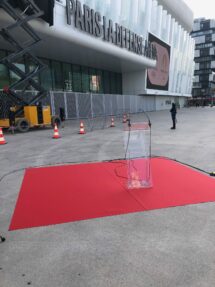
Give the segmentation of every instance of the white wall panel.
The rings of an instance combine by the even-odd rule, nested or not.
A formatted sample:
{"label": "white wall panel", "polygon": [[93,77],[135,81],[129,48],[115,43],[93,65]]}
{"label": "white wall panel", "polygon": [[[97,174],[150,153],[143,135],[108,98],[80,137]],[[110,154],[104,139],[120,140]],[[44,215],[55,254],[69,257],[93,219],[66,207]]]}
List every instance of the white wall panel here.
{"label": "white wall panel", "polygon": [[[180,19],[180,11],[175,11],[171,15],[172,4],[176,2],[175,0],[172,2],[165,0],[101,0],[82,0],[82,2],[97,10],[103,15],[124,26],[132,30],[147,39],[148,32],[150,32],[171,46],[171,51],[169,85],[168,93],[172,93],[191,94],[192,80],[194,68],[194,42],[187,31],[187,26],[190,24],[184,20],[178,21],[183,18],[182,14]],[[145,78],[146,73],[145,69],[148,63],[143,66],[143,71],[138,70],[130,72],[129,71],[123,72],[123,92],[127,94],[142,94],[146,91]],[[111,52],[115,47],[101,41],[100,45],[109,46],[104,52]],[[205,41],[205,36],[197,38],[200,44]],[[132,53],[127,52],[128,56],[132,57],[137,56]],[[96,42],[95,39],[92,39],[95,46]],[[79,32],[80,38],[84,36]],[[158,89],[157,94],[162,93]],[[115,54],[118,57],[123,55]],[[177,4],[182,1],[177,0]]]}

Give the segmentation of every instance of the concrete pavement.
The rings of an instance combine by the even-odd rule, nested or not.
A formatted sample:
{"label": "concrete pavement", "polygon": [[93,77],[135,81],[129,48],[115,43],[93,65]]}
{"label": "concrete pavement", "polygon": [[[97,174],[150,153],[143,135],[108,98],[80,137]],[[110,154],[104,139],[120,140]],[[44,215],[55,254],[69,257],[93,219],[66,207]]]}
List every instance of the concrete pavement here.
{"label": "concrete pavement", "polygon": [[[63,138],[55,141],[51,138],[53,133],[52,129],[37,130],[24,134],[9,135],[4,133],[8,144],[0,147],[0,217],[0,231],[6,238],[6,242],[0,244],[0,287],[17,287],[29,285],[37,287],[96,287],[171,287],[175,286],[192,287],[210,287],[215,285],[215,203],[202,204],[137,213],[45,227],[7,232],[23,178],[25,167],[73,162],[100,161],[124,157],[122,125],[118,120],[116,128],[112,128],[90,132],[83,136],[77,134],[78,126],[71,122],[67,122],[65,128],[60,130]],[[208,171],[215,171],[215,108],[191,108],[178,110],[178,121],[176,130],[170,130],[171,124],[170,112],[166,111],[149,113],[152,123],[152,154],[162,156],[167,156],[195,166]],[[145,119],[142,115],[132,116],[132,120],[139,119]]]}

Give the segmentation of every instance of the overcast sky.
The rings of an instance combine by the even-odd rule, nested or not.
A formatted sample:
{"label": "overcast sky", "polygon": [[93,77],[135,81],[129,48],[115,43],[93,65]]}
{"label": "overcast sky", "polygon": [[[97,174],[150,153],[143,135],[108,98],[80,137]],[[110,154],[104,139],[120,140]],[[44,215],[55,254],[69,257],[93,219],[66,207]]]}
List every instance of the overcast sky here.
{"label": "overcast sky", "polygon": [[215,19],[215,6],[214,8],[215,1],[213,0],[184,0],[193,11],[194,12],[194,16],[195,18],[204,17],[210,19]]}

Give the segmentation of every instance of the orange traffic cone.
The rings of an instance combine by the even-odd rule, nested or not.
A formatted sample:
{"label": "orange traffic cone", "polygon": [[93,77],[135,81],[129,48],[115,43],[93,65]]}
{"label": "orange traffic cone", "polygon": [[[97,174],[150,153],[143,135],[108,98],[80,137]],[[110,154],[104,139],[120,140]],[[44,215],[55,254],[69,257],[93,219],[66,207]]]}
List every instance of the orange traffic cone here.
{"label": "orange traffic cone", "polygon": [[0,126],[0,145],[6,144],[7,142],[5,140],[2,129]]}
{"label": "orange traffic cone", "polygon": [[124,114],[123,119],[123,123],[126,123],[127,122],[127,118],[126,114]]}
{"label": "orange traffic cone", "polygon": [[57,124],[55,123],[54,131],[53,138],[54,139],[59,139],[60,137]]}
{"label": "orange traffic cone", "polygon": [[82,122],[80,122],[80,129],[79,134],[83,135],[84,133],[85,135],[84,123]]}
{"label": "orange traffic cone", "polygon": [[111,123],[110,127],[115,127],[114,118],[111,118]]}

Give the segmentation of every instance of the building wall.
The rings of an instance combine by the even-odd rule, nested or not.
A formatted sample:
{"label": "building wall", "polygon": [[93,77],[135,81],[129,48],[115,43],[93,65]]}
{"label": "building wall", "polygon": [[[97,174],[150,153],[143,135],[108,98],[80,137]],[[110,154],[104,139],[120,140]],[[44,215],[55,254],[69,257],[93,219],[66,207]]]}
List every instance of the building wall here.
{"label": "building wall", "polygon": [[[81,76],[88,68],[87,77],[93,75],[92,69],[96,70],[95,75],[102,71],[102,76],[105,80],[105,72],[110,74],[114,72],[122,83],[122,93],[126,94],[141,95],[145,95],[148,99],[153,98],[158,100],[157,107],[162,109],[164,105],[168,106],[169,97],[175,102],[177,97],[186,97],[191,96],[191,89],[193,73],[194,42],[189,35],[189,30],[190,20],[181,14],[181,10],[173,9],[174,3],[181,3],[188,14],[192,13],[182,0],[172,0],[171,5],[169,1],[155,0],[80,0],[82,4],[86,4],[91,8],[117,23],[131,30],[145,39],[148,40],[148,33],[151,33],[168,45],[169,45],[171,52],[168,90],[164,91],[148,89],[146,85],[147,73],[147,68],[155,68],[156,61],[148,58],[120,48],[79,30],[72,26],[67,25],[66,14],[65,0],[56,1],[54,11],[54,26],[50,28],[47,23],[40,20],[32,22],[32,25],[40,35],[43,40],[42,44],[35,49],[36,54],[40,57],[47,59],[51,62],[51,69],[50,74],[54,79],[60,75],[53,70],[53,62],[62,68],[65,63],[72,65],[72,74],[73,72],[73,66],[79,66],[81,70]],[[8,18],[0,10],[0,20],[7,24]],[[56,86],[52,84],[52,89],[56,91]],[[120,89],[121,82],[118,86],[118,92]],[[103,93],[103,88],[99,92]],[[20,65],[24,63],[16,63]]]}
{"label": "building wall", "polygon": [[[192,22],[193,16],[192,12],[183,1],[139,0],[81,0],[81,2],[88,5],[114,21],[130,29],[136,33],[143,36],[143,38],[148,39],[148,33],[150,32],[166,43],[171,46],[171,54],[169,80],[169,88],[167,92],[168,95],[179,93],[183,96],[191,96],[192,88],[192,81],[194,68],[194,64],[193,60],[194,56],[194,42],[189,33],[192,27]],[[148,68],[143,66],[142,72],[139,66],[137,70],[145,77],[141,78],[136,71],[127,73],[123,73],[123,93],[128,94],[132,91],[136,94],[142,94],[146,93],[146,77],[147,75],[144,71]],[[133,79],[137,76],[139,81]]]}
{"label": "building wall", "polygon": [[143,94],[143,92],[145,89],[145,84],[146,70],[143,70],[143,71],[123,73],[122,76],[122,84],[123,94],[130,95],[135,94],[133,95]]}
{"label": "building wall", "polygon": [[169,88],[167,92],[168,95],[181,94],[181,96],[191,96],[192,86],[192,82],[194,67],[194,41],[190,36],[188,30],[179,23],[170,15],[167,12],[157,1],[153,1],[151,22],[149,31],[169,45],[171,49],[170,69],[169,76]]}
{"label": "building wall", "polygon": [[[122,94],[122,77],[121,73],[117,73],[110,71],[100,69],[96,69],[92,67],[85,66],[68,63],[49,59],[45,58],[41,58],[42,62],[47,65],[47,69],[45,71],[41,72],[39,76],[37,76],[37,80],[43,87],[49,91],[70,91],[84,93],[93,93],[116,94]],[[16,74],[10,71],[2,64],[0,64],[0,90],[9,85],[12,84],[20,79]],[[33,63],[28,61],[27,57],[23,57],[15,62],[16,66],[22,69],[23,73],[33,69]],[[8,53],[4,50],[0,50],[0,59],[5,57]]]}
{"label": "building wall", "polygon": [[155,98],[156,106],[156,110],[170,110],[172,105],[172,102],[176,103],[177,107],[184,107],[186,104],[187,99],[184,97],[179,96],[174,98],[170,96],[156,96]]}
{"label": "building wall", "polygon": [[182,1],[174,0],[158,0],[159,4],[163,6],[165,10],[167,10],[178,23],[182,23],[181,24],[188,33],[191,32],[193,24],[193,13],[191,10],[183,0]]}
{"label": "building wall", "polygon": [[205,97],[215,97],[215,20],[212,20],[201,18],[194,20],[193,30],[191,35],[195,41],[195,66],[193,88],[193,96],[198,98]]}
{"label": "building wall", "polygon": [[[56,3],[54,13],[54,25],[52,29],[47,30],[47,35],[54,36],[63,42],[67,41],[73,44],[73,47],[69,47],[72,49],[73,55],[81,55],[79,61],[85,61],[88,66],[92,66],[92,62],[94,61],[94,65],[99,65],[104,69],[111,69],[117,72],[133,71],[142,70],[148,67],[155,67],[156,61],[148,57],[141,55],[141,56],[127,49],[119,47],[116,45],[90,34],[75,27],[73,19],[72,18],[71,25],[67,25],[66,12],[66,1],[62,0],[60,4]],[[105,0],[101,1],[95,0],[79,0],[83,6],[85,4],[95,11],[100,12],[102,17],[105,16],[107,20],[111,19],[115,28],[115,23],[121,25],[146,39],[146,31],[144,35],[145,25],[141,23],[139,14],[142,14],[138,10],[140,6],[133,4],[141,2],[145,0],[135,0],[134,2],[130,0]],[[87,57],[79,52],[84,49]],[[38,24],[37,29],[43,29]],[[73,60],[75,57],[72,58],[72,54],[68,56]]]}

